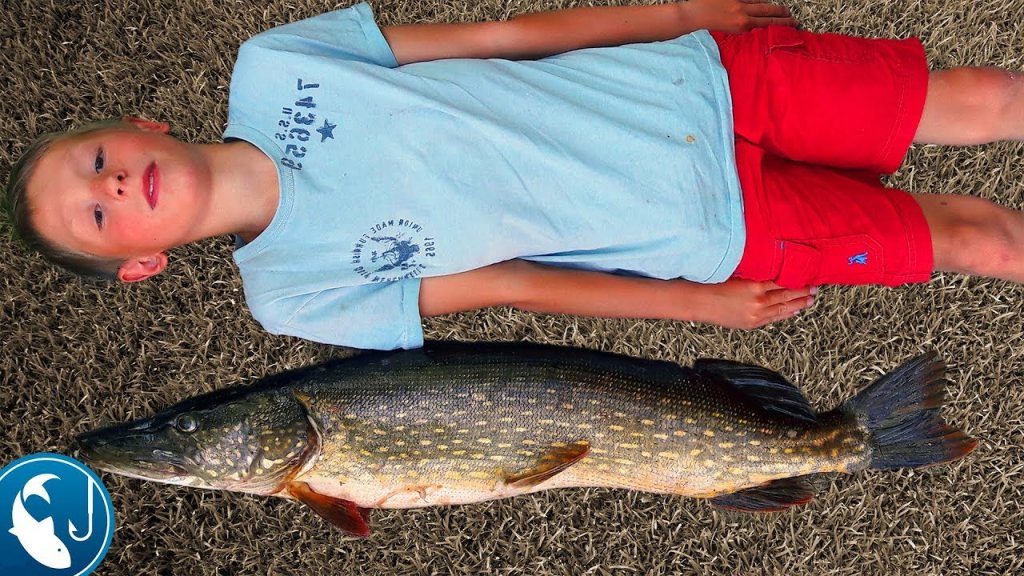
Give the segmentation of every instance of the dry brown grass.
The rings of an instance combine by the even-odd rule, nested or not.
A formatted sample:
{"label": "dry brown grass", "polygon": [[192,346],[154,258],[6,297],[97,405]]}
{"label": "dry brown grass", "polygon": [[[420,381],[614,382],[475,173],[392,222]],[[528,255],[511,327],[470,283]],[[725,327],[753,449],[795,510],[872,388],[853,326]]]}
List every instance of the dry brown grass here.
{"label": "dry brown grass", "polygon": [[[955,465],[919,472],[868,473],[824,483],[818,500],[798,510],[767,516],[724,514],[699,501],[618,491],[584,490],[536,495],[480,505],[373,514],[374,537],[365,541],[349,540],[310,512],[290,502],[192,490],[105,476],[118,511],[116,539],[99,574],[633,574],[1003,574],[1024,572],[1018,529],[1023,525],[1022,288],[1002,282],[939,274],[930,284],[900,289],[824,289],[815,308],[788,322],[749,333],[671,322],[617,321],[531,315],[502,309],[438,318],[426,323],[428,337],[470,340],[526,340],[572,344],[688,363],[698,356],[719,356],[770,365],[799,383],[818,406],[831,407],[876,375],[926,348],[936,348],[951,364],[949,419],[982,439],[977,453]],[[171,273],[137,286],[96,285],[65,276],[1,239],[0,334],[2,338],[0,463],[36,451],[66,451],[73,435],[106,421],[138,417],[176,399],[331,355],[328,348],[264,333],[246,313],[226,238],[174,252]],[[0,68],[2,72],[0,180],[5,180],[11,160],[36,133],[111,115],[134,114],[171,121],[179,137],[215,142],[223,126],[230,65],[239,41],[259,30],[334,7],[324,0],[122,0],[7,0],[0,12]],[[806,28],[883,36],[921,35],[936,66],[990,63],[1024,69],[1023,0],[936,1],[810,0],[791,4]],[[915,148],[893,183],[913,190],[973,194],[1021,207],[1024,176],[1020,145],[1003,144],[967,149]],[[380,0],[374,6],[382,23],[482,19],[574,4],[554,1]]]}

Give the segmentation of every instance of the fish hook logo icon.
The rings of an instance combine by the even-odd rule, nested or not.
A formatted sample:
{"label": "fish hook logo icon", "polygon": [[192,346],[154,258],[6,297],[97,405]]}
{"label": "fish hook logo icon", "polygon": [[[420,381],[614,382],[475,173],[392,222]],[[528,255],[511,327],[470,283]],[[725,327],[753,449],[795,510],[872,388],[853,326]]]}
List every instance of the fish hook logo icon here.
{"label": "fish hook logo icon", "polygon": [[[86,576],[98,567],[110,546],[114,530],[114,511],[109,494],[98,476],[81,462],[60,454],[40,453],[17,459],[0,470],[0,574]],[[102,505],[98,511],[96,504],[97,494]]]}

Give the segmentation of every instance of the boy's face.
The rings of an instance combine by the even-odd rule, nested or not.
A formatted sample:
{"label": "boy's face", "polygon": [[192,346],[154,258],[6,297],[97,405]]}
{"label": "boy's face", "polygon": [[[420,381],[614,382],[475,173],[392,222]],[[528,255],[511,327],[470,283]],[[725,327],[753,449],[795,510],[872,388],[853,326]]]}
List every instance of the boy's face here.
{"label": "boy's face", "polygon": [[93,255],[127,260],[159,256],[166,263],[165,250],[195,240],[195,228],[208,204],[210,173],[195,149],[167,135],[167,125],[133,120],[132,124],[58,140],[43,154],[27,184],[27,197],[33,209],[33,222],[42,236],[64,248]]}

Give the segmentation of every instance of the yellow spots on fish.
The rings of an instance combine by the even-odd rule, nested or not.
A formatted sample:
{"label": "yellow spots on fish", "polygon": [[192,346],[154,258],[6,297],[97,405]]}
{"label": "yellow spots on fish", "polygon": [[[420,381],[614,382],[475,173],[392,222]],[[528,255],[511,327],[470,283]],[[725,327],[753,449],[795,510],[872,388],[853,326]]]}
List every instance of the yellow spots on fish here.
{"label": "yellow spots on fish", "polygon": [[599,405],[600,403],[600,401],[596,399],[592,399],[589,401],[591,405]]}
{"label": "yellow spots on fish", "polygon": [[378,452],[385,453],[389,451],[389,448],[386,446],[381,446],[379,447],[378,448]]}
{"label": "yellow spots on fish", "polygon": [[654,425],[654,421],[648,419],[644,419],[640,421],[641,424],[645,426],[650,426]]}
{"label": "yellow spots on fish", "polygon": [[678,459],[680,455],[676,452],[664,451],[657,454],[660,457],[670,459]]}
{"label": "yellow spots on fish", "polygon": [[419,445],[424,446],[429,446],[433,443],[429,440],[424,439],[419,441]]}
{"label": "yellow spots on fish", "polygon": [[455,450],[450,453],[454,456],[460,456],[465,455],[467,451],[465,450]]}
{"label": "yellow spots on fish", "polygon": [[618,458],[611,460],[615,463],[623,465],[630,466],[634,465],[634,462],[630,460],[621,458]]}
{"label": "yellow spots on fish", "polygon": [[607,454],[607,450],[598,448],[592,448],[591,451],[594,454],[599,454],[597,455],[603,454]]}
{"label": "yellow spots on fish", "polygon": [[459,429],[455,431],[459,434],[468,434],[470,430],[466,429]]}
{"label": "yellow spots on fish", "polygon": [[613,431],[619,432],[624,430],[624,427],[617,425],[610,425],[609,428]]}
{"label": "yellow spots on fish", "polygon": [[629,435],[634,438],[643,438],[645,435],[643,433],[637,432],[631,432]]}
{"label": "yellow spots on fish", "polygon": [[798,433],[798,431],[793,429],[790,429],[785,432],[786,437],[793,439],[797,437]]}
{"label": "yellow spots on fish", "polygon": [[488,421],[484,420],[481,420],[474,423],[475,426],[486,426],[488,425]]}
{"label": "yellow spots on fish", "polygon": [[403,446],[407,443],[405,441],[401,440],[395,440],[394,443],[397,446]]}
{"label": "yellow spots on fish", "polygon": [[379,429],[374,429],[373,432],[375,434],[380,435],[384,435],[388,434],[383,430]]}
{"label": "yellow spots on fish", "polygon": [[749,421],[745,419],[741,418],[737,418],[737,423],[741,425],[745,425],[749,424]]}
{"label": "yellow spots on fish", "polygon": [[578,440],[573,442],[573,444],[582,446],[586,446],[590,444],[591,443],[587,440]]}
{"label": "yellow spots on fish", "polygon": [[465,463],[460,463],[457,467],[461,470],[469,470],[470,468],[471,467],[467,464]]}
{"label": "yellow spots on fish", "polygon": [[683,437],[687,434],[685,430],[676,430],[673,432],[673,436],[678,437]]}
{"label": "yellow spots on fish", "polygon": [[537,402],[537,400],[533,398],[526,399],[528,404],[536,404]]}
{"label": "yellow spots on fish", "polygon": [[604,463],[601,463],[597,465],[597,469],[602,471],[606,471],[610,468],[608,464]]}
{"label": "yellow spots on fish", "polygon": [[709,437],[713,437],[715,436],[715,432],[712,430],[708,429],[703,432],[704,436]]}
{"label": "yellow spots on fish", "polygon": [[550,444],[552,447],[559,448],[563,448],[567,446],[567,444],[563,442],[553,442]]}
{"label": "yellow spots on fish", "polygon": [[407,470],[409,471],[405,472],[405,476],[412,478],[415,478],[419,476],[418,472],[414,470]]}
{"label": "yellow spots on fish", "polygon": [[220,475],[219,474],[218,472],[214,470],[210,470],[208,473],[208,476],[212,478],[216,478]]}
{"label": "yellow spots on fish", "polygon": [[521,444],[528,445],[536,445],[537,443],[536,441],[529,439],[523,439]]}
{"label": "yellow spots on fish", "polygon": [[706,467],[712,467],[715,465],[715,461],[710,459],[706,459],[701,463]]}
{"label": "yellow spots on fish", "polygon": [[407,459],[409,455],[408,453],[404,452],[399,454],[399,458],[402,459]]}
{"label": "yellow spots on fish", "polygon": [[779,451],[779,449],[775,447],[771,447],[770,449],[769,447],[769,453],[772,454],[777,454]]}
{"label": "yellow spots on fish", "polygon": [[661,440],[665,440],[669,437],[665,434],[659,434],[661,433],[657,434],[652,435],[656,439]]}
{"label": "yellow spots on fish", "polygon": [[358,417],[354,414],[348,413],[343,416],[344,419],[349,420],[354,420]]}
{"label": "yellow spots on fish", "polygon": [[747,443],[751,446],[761,446],[762,442],[758,440],[752,440]]}
{"label": "yellow spots on fish", "polygon": [[639,448],[639,444],[627,443],[621,443],[617,445],[622,448],[630,449],[634,449]]}
{"label": "yellow spots on fish", "polygon": [[696,420],[690,417],[686,417],[688,418],[685,418],[685,423],[691,425],[696,424]]}
{"label": "yellow spots on fish", "polygon": [[436,433],[440,434],[445,432],[445,429],[443,428],[435,428],[433,431]]}
{"label": "yellow spots on fish", "polygon": [[576,427],[580,429],[592,429],[593,427],[591,424],[587,423],[578,423]]}
{"label": "yellow spots on fish", "polygon": [[464,442],[464,440],[460,439],[453,439],[451,440],[452,444],[463,444]]}
{"label": "yellow spots on fish", "polygon": [[717,419],[723,418],[721,417],[724,415],[720,412],[714,411],[716,412],[712,412],[712,416]]}
{"label": "yellow spots on fish", "polygon": [[492,455],[488,457],[488,458],[493,461],[501,461],[505,459],[505,455]]}
{"label": "yellow spots on fish", "polygon": [[471,458],[476,459],[482,459],[486,456],[485,455],[484,453],[473,453],[472,455],[471,453]]}
{"label": "yellow spots on fish", "polygon": [[550,425],[554,424],[554,420],[550,419],[541,419],[543,420],[539,420],[539,424],[544,425]]}
{"label": "yellow spots on fish", "polygon": [[445,479],[457,480],[462,480],[462,475],[460,472],[452,470],[448,470],[444,472]]}
{"label": "yellow spots on fish", "polygon": [[497,446],[500,448],[510,448],[512,444],[508,443],[499,443]]}
{"label": "yellow spots on fish", "polygon": [[726,425],[726,426],[722,427],[725,432],[731,432],[735,429],[731,426]]}
{"label": "yellow spots on fish", "polygon": [[761,460],[762,459],[758,456],[754,455],[747,455],[746,459],[750,462],[760,462]]}
{"label": "yellow spots on fish", "polygon": [[830,453],[833,458],[838,457],[839,453],[839,450],[836,448],[832,448],[834,449],[831,449]]}
{"label": "yellow spots on fish", "polygon": [[564,403],[560,405],[560,408],[566,410],[573,410],[574,408],[573,404],[568,403]]}
{"label": "yellow spots on fish", "polygon": [[699,455],[703,452],[703,450],[695,448],[691,450],[689,454],[691,457],[695,457]]}
{"label": "yellow spots on fish", "polygon": [[363,449],[361,449],[360,452],[363,456],[370,456],[373,454],[367,450]]}
{"label": "yellow spots on fish", "polygon": [[722,459],[724,462],[734,462],[735,460],[732,456],[728,455],[724,455],[723,454]]}
{"label": "yellow spots on fish", "polygon": [[534,456],[534,452],[526,450],[521,449],[516,451],[516,454],[522,456],[526,457],[530,457]]}
{"label": "yellow spots on fish", "polygon": [[471,478],[480,479],[490,479],[493,475],[486,472],[478,471],[473,471],[468,474]]}
{"label": "yellow spots on fish", "polygon": [[619,418],[626,418],[627,416],[626,414],[620,411],[615,411],[613,414],[614,417]]}
{"label": "yellow spots on fish", "polygon": [[649,458],[653,456],[652,455],[650,452],[646,451],[642,451],[641,454],[641,456],[645,458]]}
{"label": "yellow spots on fish", "polygon": [[790,455],[795,453],[795,449],[791,447],[788,447],[783,450],[784,454]]}
{"label": "yellow spots on fish", "polygon": [[736,445],[732,442],[722,442],[718,444],[719,448],[726,449],[730,449],[734,447]]}
{"label": "yellow spots on fish", "polygon": [[493,441],[489,438],[479,438],[478,437],[477,442],[483,444],[489,444]]}
{"label": "yellow spots on fish", "polygon": [[739,467],[730,467],[728,470],[729,473],[733,475],[743,475],[745,474],[745,470]]}
{"label": "yellow spots on fish", "polygon": [[444,444],[440,444],[438,445],[437,446],[438,450],[444,451],[448,450],[449,446]]}

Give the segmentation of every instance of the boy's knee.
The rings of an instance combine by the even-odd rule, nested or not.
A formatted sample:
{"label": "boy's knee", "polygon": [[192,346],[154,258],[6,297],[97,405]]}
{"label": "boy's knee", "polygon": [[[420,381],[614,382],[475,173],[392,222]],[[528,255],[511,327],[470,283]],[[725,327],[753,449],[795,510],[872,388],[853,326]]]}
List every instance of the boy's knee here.
{"label": "boy's knee", "polygon": [[965,121],[962,129],[969,133],[964,135],[968,141],[987,142],[1000,139],[1004,136],[1008,120],[1007,115],[1017,101],[1021,98],[1024,87],[1024,78],[1019,74],[998,68],[988,67],[983,68],[965,67],[938,72],[940,79],[949,89],[945,91],[948,97],[955,98],[958,102],[959,113]]}
{"label": "boy's knee", "polygon": [[981,276],[998,277],[1006,270],[1021,260],[1023,246],[1019,242],[1020,232],[1014,229],[1022,224],[1019,220],[1000,215],[987,220],[964,220],[947,225],[943,243],[949,252],[942,257],[936,254],[936,266],[952,271]]}

